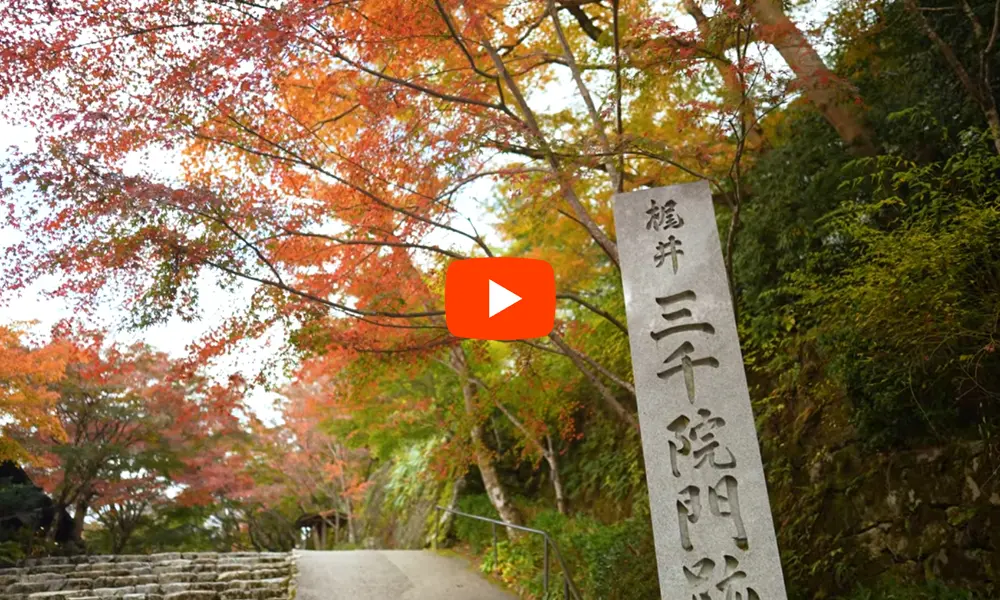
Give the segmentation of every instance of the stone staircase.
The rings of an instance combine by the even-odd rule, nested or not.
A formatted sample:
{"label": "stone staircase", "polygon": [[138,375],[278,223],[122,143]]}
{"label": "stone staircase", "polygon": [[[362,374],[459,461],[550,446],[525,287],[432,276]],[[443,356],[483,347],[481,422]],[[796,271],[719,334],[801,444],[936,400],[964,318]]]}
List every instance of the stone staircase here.
{"label": "stone staircase", "polygon": [[105,555],[27,559],[14,568],[0,569],[0,600],[291,600],[294,596],[295,558],[289,553],[167,553],[150,555]]}

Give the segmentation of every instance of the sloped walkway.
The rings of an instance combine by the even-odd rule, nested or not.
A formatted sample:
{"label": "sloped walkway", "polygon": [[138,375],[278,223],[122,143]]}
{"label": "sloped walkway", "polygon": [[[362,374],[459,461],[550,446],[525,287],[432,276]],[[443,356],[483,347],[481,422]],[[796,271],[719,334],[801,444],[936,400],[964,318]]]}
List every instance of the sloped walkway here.
{"label": "sloped walkway", "polygon": [[296,551],[298,574],[296,600],[514,600],[515,596],[490,583],[460,558],[443,556],[427,551],[394,551],[360,550],[356,551]]}

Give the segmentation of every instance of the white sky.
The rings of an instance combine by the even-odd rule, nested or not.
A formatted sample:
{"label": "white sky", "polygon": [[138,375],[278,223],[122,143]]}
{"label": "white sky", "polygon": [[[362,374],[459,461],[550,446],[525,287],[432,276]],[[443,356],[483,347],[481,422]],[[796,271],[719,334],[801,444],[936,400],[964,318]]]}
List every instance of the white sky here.
{"label": "white sky", "polygon": [[[233,308],[245,303],[251,290],[245,288],[232,294],[216,287],[209,276],[203,276],[199,282],[201,320],[187,323],[175,316],[166,323],[137,332],[127,330],[128,316],[120,306],[105,305],[99,309],[94,320],[85,324],[106,331],[110,341],[126,344],[141,341],[174,357],[186,356],[188,346],[198,340],[210,330],[212,324],[221,322],[232,315]],[[59,283],[55,278],[47,275],[18,296],[0,299],[0,324],[23,322],[35,322],[27,331],[34,339],[46,339],[53,325],[61,320],[76,317],[67,301],[46,295]],[[272,354],[266,343],[280,346],[280,336],[271,335],[268,339],[241,349],[240,353],[224,357],[209,369],[210,375],[223,382],[232,373],[240,373],[249,380],[260,371],[265,362]],[[32,129],[0,120],[0,160],[6,158],[10,146],[16,146],[28,152],[34,145],[34,133]],[[249,395],[248,404],[263,419],[273,422],[279,417],[273,406],[276,395],[257,388]],[[0,227],[0,253],[8,246],[18,243],[24,236],[19,231]],[[168,155],[151,157],[158,166],[157,173],[166,176],[176,175],[176,166]],[[0,181],[9,181],[8,174],[0,170]]]}

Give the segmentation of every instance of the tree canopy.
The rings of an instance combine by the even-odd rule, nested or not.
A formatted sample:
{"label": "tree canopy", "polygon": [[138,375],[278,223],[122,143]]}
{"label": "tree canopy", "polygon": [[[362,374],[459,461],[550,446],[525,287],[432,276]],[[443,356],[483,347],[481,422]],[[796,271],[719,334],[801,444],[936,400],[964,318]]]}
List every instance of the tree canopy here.
{"label": "tree canopy", "polygon": [[[6,120],[32,126],[36,143],[11,152],[2,194],[4,224],[24,234],[0,259],[0,296],[20,294],[49,277],[83,321],[112,298],[139,330],[177,317],[205,323],[205,336],[181,359],[74,326],[55,332],[48,343],[28,343],[19,329],[0,329],[0,457],[27,461],[58,507],[72,507],[77,541],[87,537],[87,514],[97,518],[91,537],[115,551],[191,546],[286,548],[300,542],[299,516],[346,514],[344,543],[424,544],[431,517],[412,507],[448,503],[558,530],[591,597],[646,597],[656,580],[611,203],[613,194],[705,178],[711,185],[777,512],[808,476],[811,458],[857,443],[872,452],[995,437],[999,310],[997,56],[1000,4],[985,1],[843,0],[814,31],[793,8],[772,0],[663,3],[650,0],[300,0],[8,0],[0,5],[0,107]],[[556,328],[548,338],[504,343],[450,337],[443,316],[443,274],[454,259],[501,255],[546,259],[555,267],[559,305]],[[212,362],[277,329],[288,368],[281,381],[218,377]],[[840,546],[803,548],[797,519],[780,533],[792,590],[844,590],[851,578],[823,581],[820,553],[840,556]],[[200,296],[213,287],[250,294],[223,322],[205,322]],[[245,405],[253,385],[280,386],[281,423],[265,423]],[[530,570],[530,543],[512,536],[504,550],[511,584]],[[629,561],[630,596],[606,574]],[[475,547],[481,532],[455,525],[457,534]],[[828,504],[807,510],[813,524]]]}

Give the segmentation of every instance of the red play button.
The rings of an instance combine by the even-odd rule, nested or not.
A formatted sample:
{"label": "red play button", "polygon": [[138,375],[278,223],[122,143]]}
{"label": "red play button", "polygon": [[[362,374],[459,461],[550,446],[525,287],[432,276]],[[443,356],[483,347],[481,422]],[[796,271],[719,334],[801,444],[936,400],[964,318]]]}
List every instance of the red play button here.
{"label": "red play button", "polygon": [[454,261],[450,264],[446,275],[445,298],[446,322],[450,333],[456,337],[501,340],[525,339],[547,336],[553,328],[555,315],[555,285],[553,268],[543,260],[516,258],[484,258]]}

